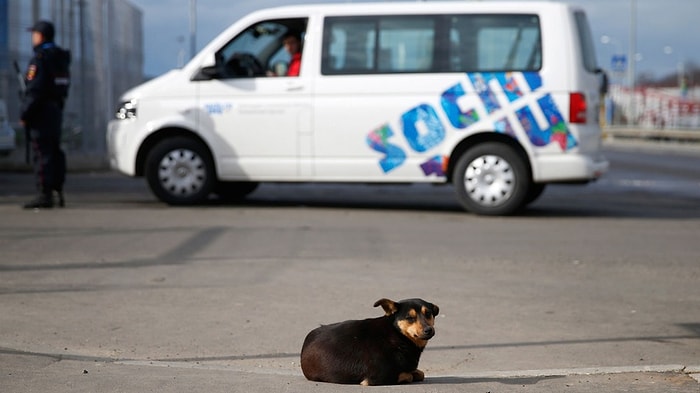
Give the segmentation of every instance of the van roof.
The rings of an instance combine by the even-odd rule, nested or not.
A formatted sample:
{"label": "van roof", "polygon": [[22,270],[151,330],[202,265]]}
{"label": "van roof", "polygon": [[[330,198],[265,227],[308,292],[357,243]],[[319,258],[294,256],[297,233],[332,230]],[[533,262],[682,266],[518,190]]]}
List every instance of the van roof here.
{"label": "van roof", "polygon": [[327,14],[355,14],[394,13],[398,14],[415,13],[473,12],[511,13],[526,12],[532,12],[538,10],[569,8],[576,8],[571,5],[554,1],[468,1],[435,1],[371,2],[333,3],[290,5],[262,9],[249,14],[268,13],[282,14],[291,13],[308,12]]}
{"label": "van roof", "polygon": [[331,15],[336,16],[396,14],[396,15],[425,14],[475,13],[509,14],[516,13],[556,13],[561,14],[575,10],[582,10],[579,6],[553,1],[465,1],[423,1],[379,2],[333,3],[290,5],[261,9],[248,14],[233,23],[205,46],[185,68],[187,73],[195,72],[208,52],[224,44],[224,40],[230,39],[231,32],[263,19],[272,19],[295,18],[314,15]]}

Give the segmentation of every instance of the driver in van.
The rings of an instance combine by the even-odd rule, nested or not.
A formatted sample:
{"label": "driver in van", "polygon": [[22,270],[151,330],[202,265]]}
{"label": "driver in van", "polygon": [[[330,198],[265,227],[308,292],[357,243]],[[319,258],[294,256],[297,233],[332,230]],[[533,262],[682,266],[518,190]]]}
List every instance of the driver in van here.
{"label": "driver in van", "polygon": [[299,76],[301,61],[301,53],[302,49],[301,42],[301,36],[299,32],[293,31],[288,31],[283,38],[283,44],[285,48],[289,53],[291,57],[286,76]]}
{"label": "driver in van", "polygon": [[290,30],[282,37],[282,42],[285,49],[290,55],[291,59],[287,67],[286,73],[283,75],[277,74],[273,72],[267,74],[271,76],[299,76],[300,70],[302,52],[301,35],[298,31]]}

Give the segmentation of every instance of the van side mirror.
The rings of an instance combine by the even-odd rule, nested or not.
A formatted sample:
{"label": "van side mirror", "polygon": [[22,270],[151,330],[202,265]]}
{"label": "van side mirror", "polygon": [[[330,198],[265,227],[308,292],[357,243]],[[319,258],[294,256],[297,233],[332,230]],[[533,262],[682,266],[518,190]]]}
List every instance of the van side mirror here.
{"label": "van side mirror", "polygon": [[207,66],[200,68],[197,72],[191,79],[193,81],[202,81],[216,79],[220,76],[219,71],[217,65]]}

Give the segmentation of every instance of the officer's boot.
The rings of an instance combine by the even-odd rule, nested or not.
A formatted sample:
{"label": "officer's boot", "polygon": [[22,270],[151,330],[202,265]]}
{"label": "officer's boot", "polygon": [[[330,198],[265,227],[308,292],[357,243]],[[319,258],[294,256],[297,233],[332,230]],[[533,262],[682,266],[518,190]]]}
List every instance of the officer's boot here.
{"label": "officer's boot", "polygon": [[36,197],[31,201],[23,205],[24,209],[47,208],[53,208],[53,199],[51,193],[42,192]]}
{"label": "officer's boot", "polygon": [[58,199],[58,206],[62,208],[65,207],[65,203],[64,196],[62,189],[57,189],[54,191],[56,191]]}

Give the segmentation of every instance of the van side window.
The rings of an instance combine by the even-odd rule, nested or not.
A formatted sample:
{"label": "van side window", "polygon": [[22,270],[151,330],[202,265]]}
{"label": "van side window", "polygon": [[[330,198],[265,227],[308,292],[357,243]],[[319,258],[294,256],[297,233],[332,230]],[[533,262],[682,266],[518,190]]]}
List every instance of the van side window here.
{"label": "van side window", "polygon": [[592,36],[589,24],[585,13],[579,11],[574,14],[575,17],[577,30],[581,49],[581,54],[585,69],[590,72],[595,72],[597,68],[597,62],[594,45],[592,40]]}
{"label": "van side window", "polygon": [[267,76],[277,68],[287,66],[291,58],[283,48],[283,39],[291,32],[296,32],[303,37],[307,22],[306,17],[296,19],[272,20],[256,23],[242,32],[225,45],[215,54],[218,79]]}
{"label": "van side window", "polygon": [[397,17],[395,18],[383,18],[379,20],[378,31],[378,42],[377,71],[382,72],[430,72],[433,68],[435,32],[435,18]]}
{"label": "van side window", "polygon": [[324,74],[370,73],[374,68],[374,59],[376,40],[376,34],[375,21],[358,19],[345,21],[339,18],[324,31],[324,57],[323,62]]}
{"label": "van side window", "polygon": [[481,15],[448,15],[331,17],[325,19],[322,65],[322,74],[329,75],[405,73],[516,71],[535,71],[540,69],[542,62],[539,18],[534,15]]}
{"label": "van side window", "polygon": [[536,16],[524,15],[467,15],[452,17],[450,25],[450,62],[453,71],[534,71],[541,69],[541,54],[539,20]]}
{"label": "van side window", "polygon": [[431,72],[433,65],[435,34],[435,18],[431,16],[384,16],[380,17],[351,17],[327,18],[326,28],[324,33],[323,74],[353,74],[419,72]]}

